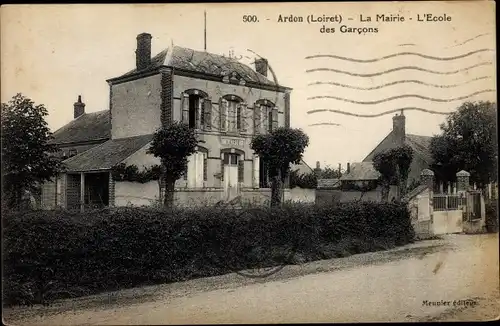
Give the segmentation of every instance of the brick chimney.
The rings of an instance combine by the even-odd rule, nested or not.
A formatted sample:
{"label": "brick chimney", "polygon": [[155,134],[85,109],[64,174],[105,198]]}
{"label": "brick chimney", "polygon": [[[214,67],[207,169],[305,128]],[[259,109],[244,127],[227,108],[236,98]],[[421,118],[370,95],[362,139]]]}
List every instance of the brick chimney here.
{"label": "brick chimney", "polygon": [[350,172],[350,164],[348,161],[347,166],[346,173],[349,174]]}
{"label": "brick chimney", "polygon": [[393,118],[393,128],[394,140],[397,146],[401,146],[404,145],[406,132],[405,131],[405,117],[403,113],[403,111],[402,110],[400,115],[396,114]]}
{"label": "brick chimney", "polygon": [[268,62],[267,60],[263,58],[260,58],[255,60],[255,66],[256,72],[257,72],[267,77],[268,67]]}
{"label": "brick chimney", "polygon": [[75,119],[84,114],[85,112],[85,105],[82,101],[81,99],[81,95],[79,95],[78,98],[77,102],[74,103],[74,117]]}
{"label": "brick chimney", "polygon": [[150,65],[151,61],[151,41],[152,37],[151,34],[146,33],[142,33],[137,36],[136,62],[136,66],[137,70],[141,70],[146,69]]}

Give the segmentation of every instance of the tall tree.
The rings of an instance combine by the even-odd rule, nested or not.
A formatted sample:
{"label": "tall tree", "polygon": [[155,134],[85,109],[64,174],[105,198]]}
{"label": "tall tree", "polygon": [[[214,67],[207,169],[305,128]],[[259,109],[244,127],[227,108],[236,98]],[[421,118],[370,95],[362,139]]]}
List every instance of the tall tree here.
{"label": "tall tree", "polygon": [[309,142],[308,136],[300,129],[296,129],[280,127],[267,134],[255,136],[252,140],[251,147],[260,158],[268,167],[268,173],[272,181],[271,188],[271,206],[276,206],[280,204],[283,190],[283,184],[289,172],[290,164],[299,164],[302,158],[303,153]]}
{"label": "tall tree", "polygon": [[394,160],[392,156],[390,151],[385,151],[375,154],[373,159],[373,163],[374,167],[380,174],[379,181],[381,185],[382,189],[382,200],[387,203],[388,197],[391,184],[395,184],[397,176],[397,168]]}
{"label": "tall tree", "polygon": [[390,188],[390,185],[396,184],[398,187],[398,199],[405,195],[408,185],[407,185],[410,166],[413,159],[413,151],[411,147],[406,145],[394,148],[375,154],[373,161],[374,167],[381,175],[379,180],[382,186],[382,197],[384,201],[388,201],[388,196]]}
{"label": "tall tree", "polygon": [[497,107],[496,103],[485,101],[465,102],[454,112],[448,116],[446,122],[441,125],[441,134],[434,137],[431,142],[431,152],[435,163],[433,167],[444,181],[453,181],[457,172],[461,170],[467,170],[471,175],[471,182],[476,183],[480,189],[484,189],[487,184],[497,179],[498,154],[497,129]]}
{"label": "tall tree", "polygon": [[1,119],[2,131],[1,136],[2,150],[2,193],[6,196],[8,208],[19,208],[25,191],[38,192],[41,183],[51,180],[62,168],[61,159],[51,154],[57,152],[57,147],[48,142],[53,138],[45,118],[48,114],[47,110],[43,104],[36,105],[32,100],[21,94],[17,94],[7,103],[2,103],[2,115]]}
{"label": "tall tree", "polygon": [[174,195],[175,183],[187,170],[188,157],[196,152],[198,142],[195,131],[186,124],[181,122],[176,121],[171,124],[156,131],[148,151],[148,153],[160,158],[162,165],[162,171],[165,187],[164,206],[168,208],[173,206],[174,200]]}

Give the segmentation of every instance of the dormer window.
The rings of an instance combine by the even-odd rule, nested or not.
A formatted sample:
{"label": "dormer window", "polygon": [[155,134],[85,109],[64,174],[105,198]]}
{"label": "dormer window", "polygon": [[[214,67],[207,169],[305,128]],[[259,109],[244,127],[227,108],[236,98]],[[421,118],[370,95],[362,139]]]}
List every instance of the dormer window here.
{"label": "dormer window", "polygon": [[72,157],[76,155],[77,155],[77,150],[75,149],[70,149],[69,152],[68,157]]}

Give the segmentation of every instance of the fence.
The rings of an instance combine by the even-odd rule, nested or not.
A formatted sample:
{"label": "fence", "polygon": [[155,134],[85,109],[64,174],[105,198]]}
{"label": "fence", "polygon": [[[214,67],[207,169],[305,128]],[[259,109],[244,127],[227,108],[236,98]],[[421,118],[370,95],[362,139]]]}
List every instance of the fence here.
{"label": "fence", "polygon": [[433,198],[433,210],[435,211],[439,211],[458,210],[460,206],[463,206],[467,204],[466,197],[462,197],[457,195],[435,194]]}

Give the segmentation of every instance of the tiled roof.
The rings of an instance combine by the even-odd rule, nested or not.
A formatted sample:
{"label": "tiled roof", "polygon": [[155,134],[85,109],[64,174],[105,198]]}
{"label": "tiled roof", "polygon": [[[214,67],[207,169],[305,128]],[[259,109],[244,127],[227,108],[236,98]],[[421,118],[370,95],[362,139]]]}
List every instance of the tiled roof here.
{"label": "tiled roof", "polygon": [[64,161],[68,173],[69,172],[80,172],[87,171],[106,170],[110,169],[121,162],[147,144],[152,140],[153,135],[144,135],[142,136],[138,136],[126,138],[112,139],[100,145],[94,147],[88,150],[70,158]]}
{"label": "tiled roof", "polygon": [[317,182],[317,188],[335,188],[340,187],[340,179],[318,179]]}
{"label": "tiled roof", "polygon": [[345,181],[370,180],[376,180],[380,177],[380,173],[373,168],[373,162],[359,162],[357,163],[352,163],[350,166],[350,172],[342,176],[340,180]]}
{"label": "tiled roof", "polygon": [[414,151],[418,155],[425,161],[430,164],[432,161],[432,155],[430,151],[430,145],[432,137],[409,134],[406,134],[405,141]]}
{"label": "tiled roof", "polygon": [[[164,66],[168,66],[183,70],[215,76],[224,76],[228,73],[236,73],[247,82],[252,82],[267,85],[277,85],[263,75],[255,71],[250,67],[240,62],[235,59],[202,51],[198,51],[178,46],[172,48],[167,48],[152,58],[150,66],[145,69],[150,70]],[[134,74],[138,71],[135,69],[117,78],[123,77]]]}
{"label": "tiled roof", "polygon": [[53,133],[54,138],[50,143],[58,144],[90,141],[110,138],[111,130],[109,110],[95,112],[83,114],[83,115],[73,120]]}

